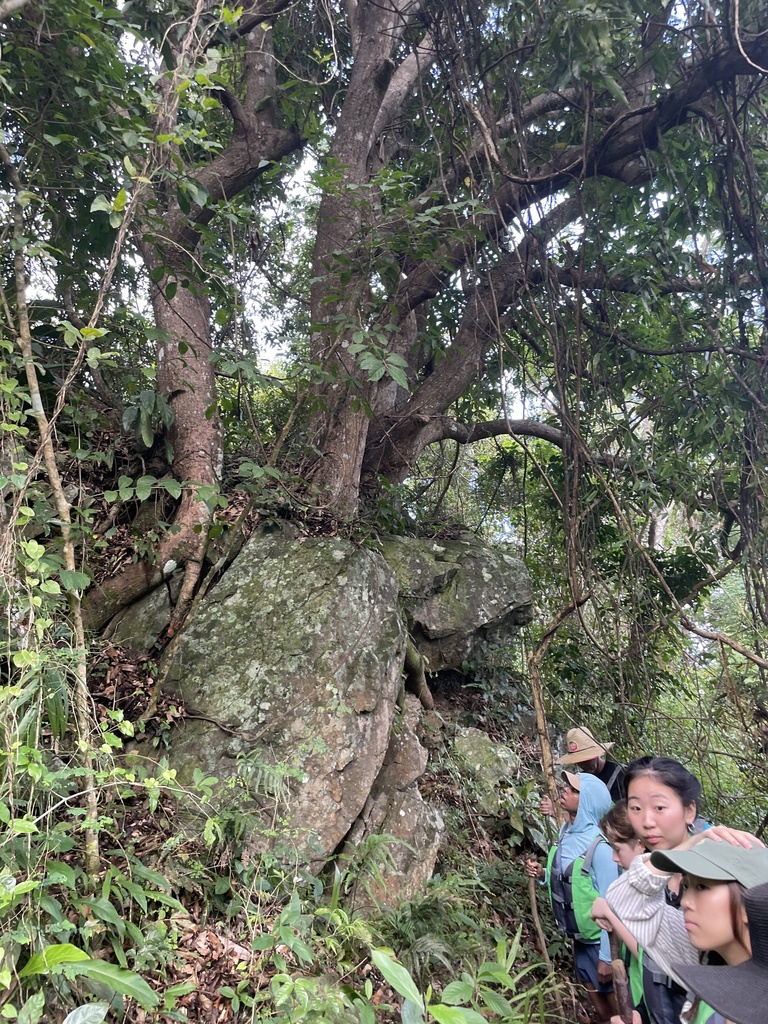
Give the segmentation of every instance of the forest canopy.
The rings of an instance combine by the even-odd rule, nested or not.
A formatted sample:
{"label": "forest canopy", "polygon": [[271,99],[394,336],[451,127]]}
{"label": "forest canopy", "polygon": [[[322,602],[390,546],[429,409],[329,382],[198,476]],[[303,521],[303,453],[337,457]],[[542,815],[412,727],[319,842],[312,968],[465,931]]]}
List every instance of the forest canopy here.
{"label": "forest canopy", "polygon": [[[233,488],[249,495],[248,513],[310,517],[321,531],[368,519],[386,530],[428,529],[453,520],[514,542],[553,571],[554,592],[611,618],[618,666],[672,620],[763,674],[760,634],[768,621],[765,512],[766,420],[766,16],[762,4],[540,3],[353,2],[336,6],[277,1],[239,6],[129,1],[122,5],[4,0],[2,20],[3,381],[3,516],[15,529],[42,531],[63,563],[57,579],[92,628],[152,586],[170,561],[186,568],[174,622],[178,627],[195,597]],[[734,631],[695,618],[696,601],[734,572],[740,579],[745,613]],[[130,525],[148,504],[153,509],[129,560],[108,555],[114,528]],[[16,554],[7,540],[6,571]]]}
{"label": "forest canopy", "polygon": [[[489,644],[465,672],[497,729],[529,705],[533,669],[544,677],[548,711],[559,728],[586,722],[616,739],[621,756],[652,750],[677,754],[702,774],[710,808],[762,832],[768,739],[768,319],[768,10],[763,0],[499,0],[248,0],[231,7],[209,0],[0,0],[0,556],[3,620],[3,799],[13,805],[16,771],[57,795],[65,779],[82,801],[85,871],[98,876],[104,758],[134,730],[119,708],[95,723],[90,680],[103,651],[94,639],[111,618],[174,573],[180,581],[165,642],[172,645],[255,524],[291,521],[309,536],[345,534],[372,545],[381,533],[451,537],[467,529],[522,556],[533,579],[538,616],[513,649]],[[57,756],[66,736],[72,758],[66,771],[43,761],[40,737]],[[156,651],[129,670],[157,681]],[[37,827],[31,796],[24,819],[31,835]]]}

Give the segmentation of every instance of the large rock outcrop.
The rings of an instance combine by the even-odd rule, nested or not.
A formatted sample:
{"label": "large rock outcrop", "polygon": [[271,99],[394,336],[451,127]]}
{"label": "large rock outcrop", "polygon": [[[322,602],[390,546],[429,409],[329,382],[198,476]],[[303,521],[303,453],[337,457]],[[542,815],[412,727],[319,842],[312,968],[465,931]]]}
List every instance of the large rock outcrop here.
{"label": "large rock outcrop", "polygon": [[260,804],[266,841],[280,837],[318,866],[339,846],[368,798],[387,751],[401,680],[406,634],[397,608],[397,580],[379,555],[343,539],[299,539],[275,530],[258,533],[249,541],[217,587],[206,598],[181,639],[167,678],[192,715],[173,736],[168,759],[182,785],[190,785],[196,766],[221,780],[217,802],[254,811]]}
{"label": "large rock outcrop", "polygon": [[382,554],[397,576],[400,587],[400,597],[407,616],[409,631],[418,650],[426,660],[429,671],[438,672],[447,669],[460,669],[480,641],[511,639],[522,625],[532,620],[532,595],[529,575],[522,561],[499,547],[489,547],[468,531],[456,540],[430,540],[402,537],[387,537],[382,540]]}
{"label": "large rock outcrop", "polygon": [[[172,730],[167,758],[181,786],[194,788],[196,770],[218,779],[210,806],[217,815],[231,814],[248,823],[248,841],[254,851],[267,849],[300,859],[316,871],[338,853],[351,860],[369,837],[384,833],[394,838],[382,888],[379,864],[360,890],[390,902],[409,896],[432,874],[443,828],[440,812],[423,801],[418,784],[429,755],[419,740],[421,706],[402,687],[408,633],[431,671],[460,665],[482,638],[512,636],[530,616],[531,596],[527,574],[521,562],[470,537],[449,541],[386,538],[377,552],[341,538],[305,538],[289,527],[258,530],[196,611],[167,666],[167,687],[183,702],[188,716]],[[168,605],[162,592],[121,616],[115,635],[148,644],[167,623]],[[186,827],[193,828],[199,811],[194,799],[180,802]],[[140,756],[154,756],[144,743]]]}
{"label": "large rock outcrop", "polygon": [[[358,878],[353,902],[356,908],[372,901],[391,905],[414,896],[432,876],[444,829],[444,822],[439,809],[424,802],[417,784],[427,766],[428,752],[418,738],[421,705],[415,696],[407,694],[380,773],[365,804],[348,837],[343,853],[350,861],[355,861]],[[374,835],[386,835],[392,842],[387,850],[386,861],[378,861],[370,865],[355,855],[355,851],[365,848],[365,840]]]}

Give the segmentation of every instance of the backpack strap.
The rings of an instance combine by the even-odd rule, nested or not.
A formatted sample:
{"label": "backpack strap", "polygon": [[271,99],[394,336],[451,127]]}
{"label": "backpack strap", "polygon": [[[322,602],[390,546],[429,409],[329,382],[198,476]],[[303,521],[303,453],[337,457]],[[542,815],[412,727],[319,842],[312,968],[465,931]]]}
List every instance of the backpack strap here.
{"label": "backpack strap", "polygon": [[614,771],[607,782],[605,784],[609,791],[611,787],[616,780],[623,768],[622,764],[617,764],[617,765]]}
{"label": "backpack strap", "polygon": [[598,835],[593,841],[584,853],[581,873],[585,876],[590,874],[592,864],[595,852],[600,843],[606,842],[605,838],[601,835]]}

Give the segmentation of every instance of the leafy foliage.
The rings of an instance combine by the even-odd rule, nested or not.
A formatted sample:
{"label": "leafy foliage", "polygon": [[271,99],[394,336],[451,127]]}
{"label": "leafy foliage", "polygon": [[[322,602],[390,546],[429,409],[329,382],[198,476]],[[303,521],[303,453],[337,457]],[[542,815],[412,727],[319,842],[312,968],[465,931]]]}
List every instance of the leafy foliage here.
{"label": "leafy foliage", "polygon": [[[622,756],[653,749],[682,757],[702,775],[711,816],[764,829],[768,593],[766,493],[766,32],[764,4],[706,4],[653,5],[639,0],[481,4],[288,4],[227,6],[134,0],[112,7],[84,0],[50,0],[3,15],[0,63],[0,604],[2,611],[0,842],[0,998],[6,1018],[34,1021],[69,1010],[70,1024],[143,1007],[177,1021],[202,992],[183,969],[184,912],[191,893],[236,926],[247,961],[215,989],[233,1014],[371,1022],[384,991],[346,979],[379,940],[341,902],[356,886],[349,873],[301,891],[279,867],[237,856],[219,872],[203,854],[236,849],[251,823],[236,813],[208,817],[203,851],[186,852],[173,883],[123,842],[124,814],[161,826],[172,772],[142,773],[115,761],[137,720],[109,702],[90,705],[97,652],[85,635],[177,566],[184,577],[168,641],[232,557],[237,537],[260,519],[298,518],[307,532],[344,529],[439,534],[468,528],[523,555],[533,578],[542,618],[513,650],[489,644],[465,664],[476,723],[504,737],[526,712],[528,660],[552,615],[579,604],[550,645],[546,666],[551,715],[561,729],[583,721],[615,738]],[[405,1001],[404,1018],[450,1024],[544,1014],[515,939],[493,950],[459,898],[413,904],[380,926],[397,959],[377,950],[372,962]],[[543,840],[533,781],[510,792],[508,847]],[[254,757],[242,777],[257,790],[281,785]],[[139,713],[151,715],[155,664],[143,662]],[[193,789],[202,808],[218,782],[200,772]],[[504,887],[489,869],[475,897]],[[160,844],[167,859],[186,843],[176,835]],[[461,973],[437,995],[437,974]],[[383,858],[386,841],[361,853]]]}

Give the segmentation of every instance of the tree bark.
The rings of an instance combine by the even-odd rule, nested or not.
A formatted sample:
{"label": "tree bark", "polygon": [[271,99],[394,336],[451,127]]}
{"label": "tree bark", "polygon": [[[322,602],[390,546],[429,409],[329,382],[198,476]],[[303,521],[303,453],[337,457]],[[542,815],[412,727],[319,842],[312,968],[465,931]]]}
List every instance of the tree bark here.
{"label": "tree bark", "polygon": [[[355,64],[329,156],[330,164],[343,168],[343,186],[327,188],[321,200],[313,259],[312,320],[317,327],[312,340],[313,361],[323,366],[334,378],[320,389],[320,410],[313,420],[311,431],[322,455],[311,477],[316,502],[343,517],[353,516],[357,509],[361,473],[369,429],[369,409],[376,399],[378,387],[370,382],[349,350],[354,334],[368,335],[376,328],[370,274],[357,253],[364,218],[375,219],[377,202],[373,187],[364,192],[380,162],[377,146],[385,124],[396,118],[417,76],[429,60],[429,35],[397,68],[393,56],[411,15],[405,4],[380,5],[369,0],[347,5]],[[346,270],[350,263],[358,264],[350,279]]]}
{"label": "tree bark", "polygon": [[[174,413],[169,438],[173,451],[172,474],[185,487],[171,527],[159,543],[152,562],[139,562],[91,592],[87,597],[86,620],[91,628],[101,628],[113,615],[161,581],[174,563],[185,566],[184,579],[171,624],[172,632],[180,626],[202,571],[210,512],[198,486],[218,487],[222,466],[222,440],[212,353],[211,319],[204,272],[198,250],[202,229],[216,217],[219,203],[237,195],[258,179],[265,169],[302,146],[302,140],[295,127],[279,128],[274,125],[275,68],[270,27],[262,22],[282,11],[289,0],[276,0],[270,5],[253,4],[241,20],[236,39],[244,35],[242,98],[223,89],[222,102],[231,115],[231,134],[228,144],[209,163],[186,171],[207,192],[207,201],[184,212],[175,200],[168,200],[161,181],[137,226],[138,244],[152,284],[151,298],[157,325],[163,335],[157,350],[157,387]],[[178,119],[178,91],[168,88],[158,109],[156,129],[172,135]]]}

